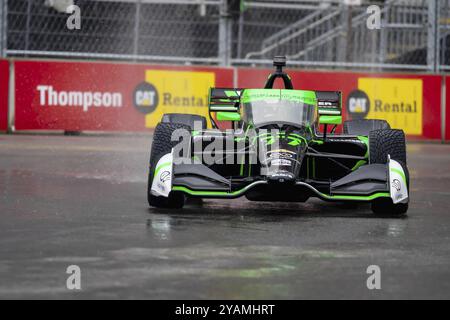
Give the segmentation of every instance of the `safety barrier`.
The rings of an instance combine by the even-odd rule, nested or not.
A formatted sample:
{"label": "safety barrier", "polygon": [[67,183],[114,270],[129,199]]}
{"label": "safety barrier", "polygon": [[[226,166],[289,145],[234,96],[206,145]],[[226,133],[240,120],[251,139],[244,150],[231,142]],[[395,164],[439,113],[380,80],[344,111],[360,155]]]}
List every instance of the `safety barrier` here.
{"label": "safety barrier", "polygon": [[[319,72],[291,71],[291,75],[294,87],[309,90],[338,90],[343,92],[343,113],[344,119],[374,118],[387,120],[393,128],[403,129],[409,138],[428,139],[441,139],[441,94],[441,76],[410,74],[381,74],[338,72]],[[238,69],[238,87],[262,86],[265,81],[270,70]]]}
{"label": "safety barrier", "polygon": [[444,127],[442,131],[443,131],[443,140],[448,141],[450,141],[450,77],[445,77],[445,81],[444,79],[443,81],[445,85],[445,92],[443,100],[445,100],[445,108],[443,108],[443,113],[442,117],[443,121],[442,122]]}
{"label": "safety barrier", "polygon": [[9,92],[8,88],[9,80],[9,65],[7,60],[0,60],[0,132],[4,132],[7,131],[8,123],[8,96]]}
{"label": "safety barrier", "polygon": [[[165,112],[194,113],[208,116],[208,88],[212,86],[223,87],[246,87],[255,88],[263,86],[271,69],[174,66],[119,63],[46,61],[32,60],[9,61],[12,67],[10,94],[14,97],[9,102],[10,131],[39,130],[129,132],[141,132],[154,128]],[[450,78],[438,75],[410,74],[386,74],[290,70],[294,87],[310,90],[343,90],[343,114],[345,119],[375,118],[388,120],[392,127],[404,129],[409,139],[441,140],[450,139],[450,112],[445,112],[445,106],[450,106]],[[5,130],[6,112],[8,100],[8,63],[4,61],[0,64],[1,75],[0,90],[0,129]]]}
{"label": "safety barrier", "polygon": [[14,63],[15,79],[15,130],[54,130],[77,131],[143,131],[154,128],[165,112],[190,112],[207,115],[208,88],[212,86],[231,86],[233,81],[233,70],[221,68],[159,66],[148,65],[76,62],[17,61]]}

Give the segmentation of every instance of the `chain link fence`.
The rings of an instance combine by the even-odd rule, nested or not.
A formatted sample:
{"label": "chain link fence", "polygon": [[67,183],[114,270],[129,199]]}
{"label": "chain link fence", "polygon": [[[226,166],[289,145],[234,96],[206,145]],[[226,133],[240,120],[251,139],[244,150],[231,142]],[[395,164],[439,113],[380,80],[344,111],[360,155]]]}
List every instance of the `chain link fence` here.
{"label": "chain link fence", "polygon": [[[274,55],[287,55],[291,65],[336,68],[367,68],[385,70],[405,69],[436,72],[450,70],[450,0],[391,0],[379,1],[361,0],[361,5],[351,6],[345,4],[343,0],[249,0],[243,1],[237,0],[1,0],[1,48],[4,57],[60,57],[70,59],[118,59],[122,60],[233,65],[269,64]],[[81,30],[69,30],[66,25],[69,14],[60,9],[72,3],[81,9]],[[367,27],[368,7],[374,5],[380,8],[381,26],[372,30]]]}
{"label": "chain link fence", "polygon": [[446,1],[441,0],[437,9],[436,17],[437,21],[436,40],[435,44],[437,47],[437,51],[436,62],[438,70],[449,72],[450,70],[450,1],[446,0]]}

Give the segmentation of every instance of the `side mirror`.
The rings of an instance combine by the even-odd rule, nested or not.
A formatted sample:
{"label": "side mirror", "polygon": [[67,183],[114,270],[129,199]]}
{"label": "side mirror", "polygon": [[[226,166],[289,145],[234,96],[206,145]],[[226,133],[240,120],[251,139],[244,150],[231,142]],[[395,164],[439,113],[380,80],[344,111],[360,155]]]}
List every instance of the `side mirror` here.
{"label": "side mirror", "polygon": [[342,117],[341,115],[337,116],[325,115],[323,115],[319,117],[319,124],[330,125],[338,125],[342,124]]}
{"label": "side mirror", "polygon": [[237,112],[217,112],[216,115],[218,121],[240,121],[241,119],[241,115]]}

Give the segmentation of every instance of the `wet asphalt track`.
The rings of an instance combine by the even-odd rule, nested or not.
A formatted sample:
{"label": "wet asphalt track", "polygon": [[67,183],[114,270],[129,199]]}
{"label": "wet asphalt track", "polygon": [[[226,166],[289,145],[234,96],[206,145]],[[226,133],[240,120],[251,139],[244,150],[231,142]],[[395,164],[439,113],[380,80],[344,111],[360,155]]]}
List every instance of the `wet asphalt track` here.
{"label": "wet asphalt track", "polygon": [[[230,201],[209,200],[178,211],[148,209],[146,201],[146,176],[150,137],[122,137],[0,136],[0,298],[54,298],[73,299],[83,298],[218,299],[370,298],[450,298],[450,145],[426,144],[412,144],[408,145],[412,190],[412,201],[407,218],[379,218],[372,215],[367,205],[356,209],[314,200],[304,204],[253,203],[242,199]],[[74,292],[66,290],[66,267],[75,264],[82,269],[82,291]],[[369,291],[366,287],[366,268],[371,264],[380,265],[382,274],[382,290]]]}

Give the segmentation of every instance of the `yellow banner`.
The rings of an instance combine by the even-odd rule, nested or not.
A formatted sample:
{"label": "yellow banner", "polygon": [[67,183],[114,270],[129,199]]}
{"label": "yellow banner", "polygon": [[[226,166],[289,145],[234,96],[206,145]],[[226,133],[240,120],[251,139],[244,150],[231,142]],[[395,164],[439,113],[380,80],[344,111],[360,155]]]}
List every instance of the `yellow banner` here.
{"label": "yellow banner", "polygon": [[363,91],[368,95],[370,103],[369,111],[366,118],[371,119],[384,119],[388,121],[392,128],[403,129],[406,134],[418,135],[422,134],[423,86],[422,79],[367,78],[358,78],[358,89]]}
{"label": "yellow banner", "polygon": [[162,118],[163,114],[168,113],[174,113],[197,114],[206,117],[209,127],[211,126],[208,113],[208,96],[209,88],[215,86],[215,73],[211,72],[170,71],[164,70],[146,70],[146,82],[150,83],[156,88],[158,96],[158,104],[154,112],[146,115],[146,128],[154,128]]}

